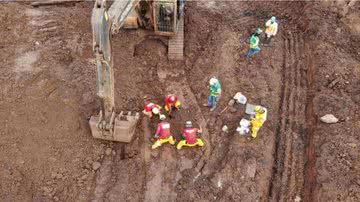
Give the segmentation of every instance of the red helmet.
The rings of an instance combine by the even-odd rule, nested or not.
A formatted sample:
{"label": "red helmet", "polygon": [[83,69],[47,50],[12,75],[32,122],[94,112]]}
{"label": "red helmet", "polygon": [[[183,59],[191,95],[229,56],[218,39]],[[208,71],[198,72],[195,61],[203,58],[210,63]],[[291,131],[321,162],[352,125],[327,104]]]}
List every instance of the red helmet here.
{"label": "red helmet", "polygon": [[171,102],[175,102],[176,100],[176,96],[174,95],[169,95],[169,101]]}

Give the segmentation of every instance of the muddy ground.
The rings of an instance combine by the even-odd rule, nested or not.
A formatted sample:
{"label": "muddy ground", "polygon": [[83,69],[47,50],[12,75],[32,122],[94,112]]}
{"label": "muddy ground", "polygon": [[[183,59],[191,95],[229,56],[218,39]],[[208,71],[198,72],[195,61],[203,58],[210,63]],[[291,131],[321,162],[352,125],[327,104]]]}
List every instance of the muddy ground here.
{"label": "muddy ground", "polygon": [[[360,115],[360,3],[355,1],[321,2],[243,2],[200,1],[187,3],[185,19],[185,60],[181,62],[168,62],[167,57],[167,46],[162,41],[145,37],[142,30],[122,31],[113,38],[116,86],[116,110],[142,111],[144,95],[161,104],[164,94],[177,93],[183,102],[183,107],[171,120],[173,131],[179,138],[184,121],[190,119],[204,129],[203,137],[206,143],[204,148],[188,148],[178,151],[173,146],[167,145],[153,152],[150,148],[157,121],[142,118],[139,122],[134,140],[127,145],[92,139],[88,123],[89,118],[100,108],[95,96],[95,71],[90,20],[92,2],[36,8],[21,2],[0,4],[0,59],[2,63],[0,70],[0,201],[249,201],[360,201],[360,195]],[[238,91],[246,95],[250,103],[261,104],[269,109],[268,119],[255,141],[237,134],[235,129],[244,112],[243,106],[220,113],[226,106],[229,99]],[[246,62],[247,39],[252,31],[263,24],[273,14],[279,19],[280,30],[270,47],[263,47],[260,53]],[[207,96],[207,81],[212,76],[219,76],[223,87],[223,94],[217,110],[212,112],[202,106]],[[319,121],[320,117],[329,113],[340,119],[338,123],[329,125]],[[229,125],[229,134],[220,130],[224,124]]]}

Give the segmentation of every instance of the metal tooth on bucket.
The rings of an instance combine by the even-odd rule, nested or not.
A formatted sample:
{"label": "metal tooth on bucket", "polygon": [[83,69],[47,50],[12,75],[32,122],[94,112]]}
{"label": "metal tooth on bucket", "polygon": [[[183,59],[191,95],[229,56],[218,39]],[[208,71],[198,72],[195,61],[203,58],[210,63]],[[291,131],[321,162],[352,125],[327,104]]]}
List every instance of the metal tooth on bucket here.
{"label": "metal tooth on bucket", "polygon": [[124,113],[122,110],[119,115],[115,117],[114,123],[113,130],[99,130],[96,126],[98,122],[99,118],[98,116],[92,116],[89,122],[90,124],[91,131],[94,138],[102,139],[106,140],[122,142],[129,143],[132,139],[134,135],[136,127],[138,121],[140,116],[138,112],[134,113],[130,112]]}
{"label": "metal tooth on bucket", "polygon": [[135,132],[137,121],[138,121],[140,116],[139,113],[135,113],[129,112],[125,114],[124,113],[122,110],[115,120],[114,129],[114,141],[124,142],[129,143],[132,139]]}

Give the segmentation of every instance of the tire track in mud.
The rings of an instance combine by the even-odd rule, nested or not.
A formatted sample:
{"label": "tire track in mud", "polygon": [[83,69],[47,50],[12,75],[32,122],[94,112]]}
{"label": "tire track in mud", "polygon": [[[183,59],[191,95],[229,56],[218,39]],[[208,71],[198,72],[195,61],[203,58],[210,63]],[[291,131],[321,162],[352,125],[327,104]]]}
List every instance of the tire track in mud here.
{"label": "tire track in mud", "polygon": [[[317,118],[314,111],[314,105],[313,100],[315,96],[315,92],[314,79],[315,71],[313,62],[313,58],[311,56],[308,58],[307,65],[308,65],[307,78],[308,91],[306,97],[307,104],[306,105],[306,112],[307,122],[306,120],[307,130],[306,148],[304,154],[306,160],[304,175],[305,179],[304,184],[304,201],[316,201],[316,185],[317,181],[316,164],[316,155],[315,135],[315,130],[317,123]],[[305,48],[310,52],[309,45],[306,44]]]}
{"label": "tire track in mud", "polygon": [[29,25],[34,28],[34,30],[31,34],[35,40],[36,40],[42,44],[48,45],[52,45],[48,47],[54,47],[62,42],[61,39],[61,30],[65,30],[63,26],[57,19],[61,18],[61,16],[58,16],[56,12],[44,11],[37,9],[29,9],[26,11],[27,15],[31,17],[31,20],[29,21]]}
{"label": "tire track in mud", "polygon": [[303,66],[304,50],[304,41],[301,35],[294,35],[290,33],[289,35],[284,37],[284,48],[282,78],[283,84],[281,94],[281,101],[279,110],[280,120],[276,135],[276,144],[274,156],[274,168],[272,178],[270,182],[269,193],[269,199],[272,201],[291,201],[301,194],[304,179],[303,178],[303,169],[304,171],[303,161],[304,143],[300,136],[302,132],[306,118],[305,111],[306,100],[303,99],[306,97],[306,86],[301,85],[302,80],[306,80],[306,78],[302,72],[307,68]]}

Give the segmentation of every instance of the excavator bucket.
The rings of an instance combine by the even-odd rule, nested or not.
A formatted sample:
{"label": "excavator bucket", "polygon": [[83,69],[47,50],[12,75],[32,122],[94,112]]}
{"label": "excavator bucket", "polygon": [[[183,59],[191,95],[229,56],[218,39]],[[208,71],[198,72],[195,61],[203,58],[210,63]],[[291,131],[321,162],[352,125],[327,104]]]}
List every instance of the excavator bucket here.
{"label": "excavator bucket", "polygon": [[119,115],[115,117],[114,122],[113,129],[107,130],[102,130],[97,127],[99,122],[100,117],[98,116],[92,116],[89,122],[92,134],[94,138],[107,140],[120,142],[129,143],[132,139],[134,135],[137,123],[139,119],[139,113],[131,114],[133,113],[129,112],[126,114],[122,111]]}

